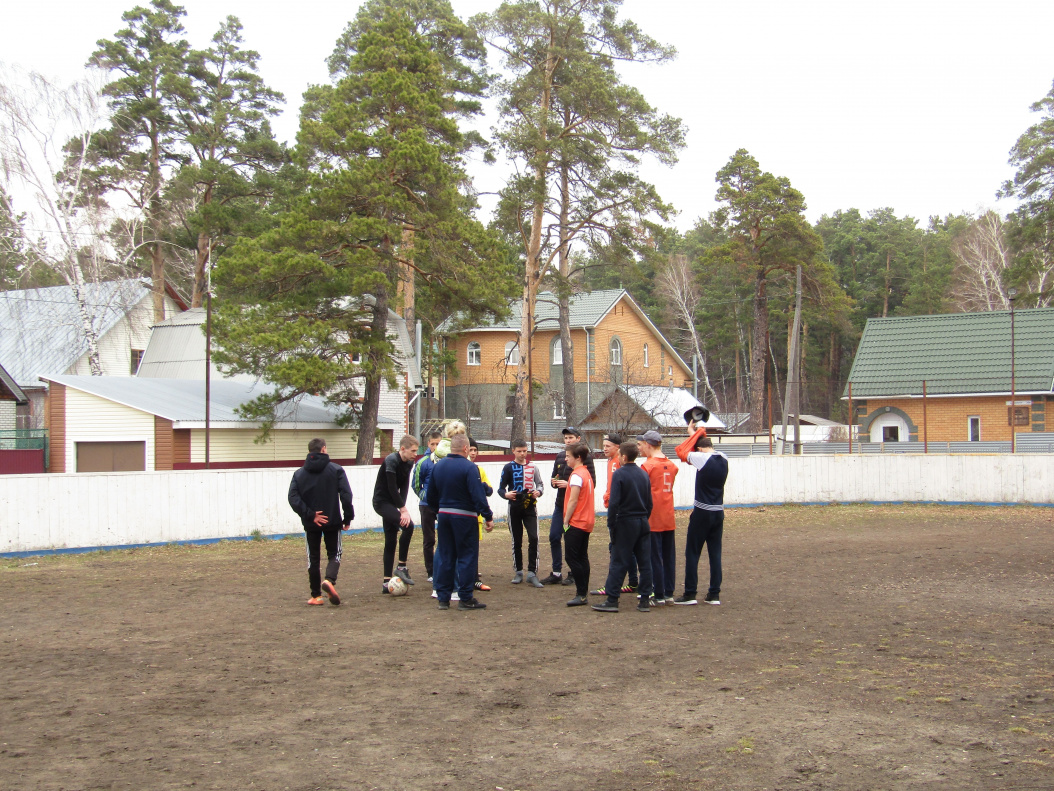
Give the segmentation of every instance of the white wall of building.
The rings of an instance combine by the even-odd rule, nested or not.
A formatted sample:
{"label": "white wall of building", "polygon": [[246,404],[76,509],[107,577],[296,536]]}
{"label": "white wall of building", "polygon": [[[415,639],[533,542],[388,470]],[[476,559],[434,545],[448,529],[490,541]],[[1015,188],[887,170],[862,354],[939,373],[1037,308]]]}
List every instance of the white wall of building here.
{"label": "white wall of building", "polygon": [[[154,321],[152,295],[148,295],[115,324],[113,328],[99,339],[99,354],[104,376],[131,376],[131,353],[133,349],[146,350]],[[91,375],[87,352],[64,373],[74,375]],[[165,296],[165,312],[166,318],[181,310],[170,297]],[[45,371],[40,373],[57,373]]]}
{"label": "white wall of building", "polygon": [[17,405],[15,401],[3,399],[0,402],[0,430],[12,430],[16,428],[16,421]]}
{"label": "white wall of building", "polygon": [[66,391],[66,441],[65,446],[66,470],[73,472],[77,470],[76,455],[76,442],[119,442],[145,441],[145,469],[152,472],[155,468],[154,416],[150,414],[68,387]]}
{"label": "white wall of building", "polygon": [[[245,470],[0,476],[0,552],[112,546],[249,536],[254,529],[266,534],[299,533],[301,526],[286,501],[292,469],[280,468]],[[1054,455],[926,455],[861,455],[781,457],[760,456],[731,460],[726,505],[851,502],[1054,503]],[[376,466],[346,468],[353,492],[356,515],[353,528],[377,528],[381,524],[370,503],[377,473]],[[694,493],[694,470],[683,465],[675,485],[675,504],[690,507]],[[544,519],[552,513],[555,494],[548,486],[538,511]],[[484,464],[492,481],[498,482],[502,463]],[[489,502],[499,518],[508,511],[495,494]],[[603,482],[596,489],[598,511],[602,510]],[[416,498],[410,494],[410,513],[417,514]],[[605,481],[602,462],[597,464],[599,480]],[[548,474],[550,463],[540,462],[543,474]]]}
{"label": "white wall of building", "polygon": [[[255,443],[260,431],[256,429],[210,429],[210,462],[273,461],[289,461],[306,457],[308,441],[316,437],[326,438],[328,454],[333,458],[355,458],[357,445],[357,431],[326,429],[309,430],[277,429],[271,432],[267,441],[263,443]],[[204,463],[205,429],[192,429],[191,434],[191,462]]]}

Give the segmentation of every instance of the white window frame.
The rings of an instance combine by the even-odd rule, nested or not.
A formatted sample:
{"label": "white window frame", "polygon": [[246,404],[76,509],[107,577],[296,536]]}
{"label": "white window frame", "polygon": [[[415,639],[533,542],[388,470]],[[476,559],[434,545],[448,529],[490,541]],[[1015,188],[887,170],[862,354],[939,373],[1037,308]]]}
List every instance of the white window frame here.
{"label": "white window frame", "polygon": [[623,350],[621,340],[613,337],[609,345],[611,366],[622,366],[622,352]]}
{"label": "white window frame", "polygon": [[563,406],[563,398],[554,394],[553,399],[553,420],[563,420],[565,417]]}
{"label": "white window frame", "polygon": [[518,341],[508,341],[505,346],[504,359],[507,366],[514,367],[512,366],[519,367],[519,356]]}
{"label": "white window frame", "polygon": [[649,346],[646,342],[643,346],[643,367],[648,369],[649,365]]}
{"label": "white window frame", "polygon": [[[975,441],[980,442],[982,437],[981,429],[982,427],[980,415],[974,415],[972,416],[968,416],[967,421],[967,441]],[[973,434],[972,429],[974,420],[976,421],[977,429],[977,440],[973,440],[972,435]]]}
{"label": "white window frame", "polygon": [[475,341],[470,341],[467,347],[467,356],[466,365],[471,366],[481,366],[481,345]]}
{"label": "white window frame", "polygon": [[551,365],[563,365],[562,343],[561,339],[558,337],[554,339],[552,347],[552,352],[551,356],[552,360]]}

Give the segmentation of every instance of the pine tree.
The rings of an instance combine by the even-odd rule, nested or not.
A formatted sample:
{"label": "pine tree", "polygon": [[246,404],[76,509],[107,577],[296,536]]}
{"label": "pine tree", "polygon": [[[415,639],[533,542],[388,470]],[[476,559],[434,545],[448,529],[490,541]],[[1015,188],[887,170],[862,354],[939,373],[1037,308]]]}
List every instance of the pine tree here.
{"label": "pine tree", "polygon": [[[475,318],[500,307],[508,295],[494,240],[473,217],[460,155],[463,145],[442,60],[403,12],[390,11],[351,42],[344,75],[334,85],[314,86],[306,92],[295,156],[306,174],[306,191],[278,215],[278,227],[255,239],[239,241],[220,262],[216,275],[222,301],[216,331],[223,349],[216,359],[231,369],[256,373],[279,386],[274,395],[254,403],[251,412],[268,423],[278,405],[305,393],[321,393],[340,409],[344,423],[359,425],[358,463],[369,463],[372,457],[382,379],[392,380],[396,370],[388,330],[388,314],[404,267],[411,266],[424,285]],[[401,246],[407,228],[415,235],[412,260]]]}

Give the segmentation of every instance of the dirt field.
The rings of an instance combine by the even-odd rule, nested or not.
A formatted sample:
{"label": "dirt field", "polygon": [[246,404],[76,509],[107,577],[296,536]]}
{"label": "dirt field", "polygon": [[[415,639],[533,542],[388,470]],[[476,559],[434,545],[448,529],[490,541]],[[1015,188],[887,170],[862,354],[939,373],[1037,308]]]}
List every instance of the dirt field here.
{"label": "dirt field", "polygon": [[[789,507],[727,513],[722,606],[668,607],[643,615],[627,605],[617,616],[564,606],[568,588],[510,586],[505,532],[486,537],[481,568],[494,591],[480,595],[490,608],[483,612],[438,612],[426,589],[416,535],[410,562],[421,583],[404,599],[379,595],[380,543],[375,535],[347,541],[340,584],[343,606],[308,607],[303,542],[285,540],[0,561],[0,789],[504,789],[901,789],[935,785],[949,789],[1054,788],[1054,586],[1054,508]],[[595,588],[606,568],[606,531],[600,523],[591,550]]]}

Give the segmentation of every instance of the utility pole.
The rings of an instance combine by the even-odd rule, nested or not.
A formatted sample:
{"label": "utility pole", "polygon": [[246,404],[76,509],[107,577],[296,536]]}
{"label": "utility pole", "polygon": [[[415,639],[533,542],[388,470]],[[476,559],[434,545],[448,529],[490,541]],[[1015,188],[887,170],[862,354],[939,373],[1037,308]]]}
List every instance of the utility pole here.
{"label": "utility pole", "polygon": [[206,323],[205,386],[205,428],[204,465],[206,470],[210,469],[210,406],[211,372],[211,300],[212,296],[211,279],[211,239],[210,237],[207,256]]}

